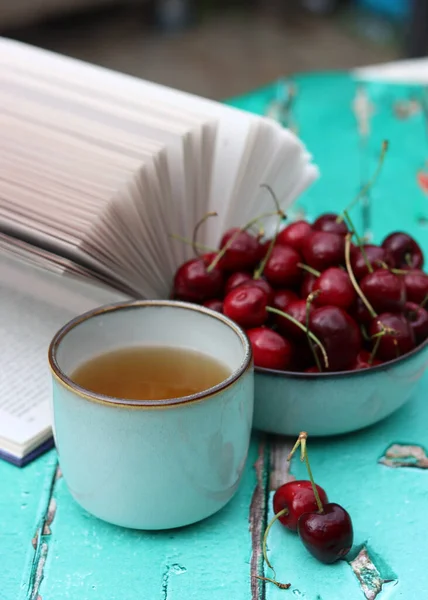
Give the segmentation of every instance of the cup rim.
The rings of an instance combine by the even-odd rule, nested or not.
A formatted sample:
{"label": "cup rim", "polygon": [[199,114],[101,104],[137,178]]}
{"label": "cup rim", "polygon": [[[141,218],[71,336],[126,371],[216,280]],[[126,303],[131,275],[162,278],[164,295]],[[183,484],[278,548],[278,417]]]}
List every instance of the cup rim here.
{"label": "cup rim", "polygon": [[[62,385],[72,392],[86,400],[114,407],[141,409],[161,409],[194,403],[211,398],[234,384],[253,365],[253,355],[251,346],[247,337],[241,328],[230,319],[224,315],[206,307],[190,303],[172,300],[132,300],[100,306],[85,312],[70,320],[56,332],[50,343],[48,351],[48,361],[52,376]],[[177,398],[158,400],[141,400],[123,399],[96,393],[81,387],[63,372],[58,363],[57,354],[61,343],[70,331],[85,322],[97,316],[119,311],[145,308],[153,307],[157,308],[167,307],[198,312],[225,324],[240,338],[244,352],[244,356],[238,369],[234,370],[229,377],[215,386],[194,394]]]}

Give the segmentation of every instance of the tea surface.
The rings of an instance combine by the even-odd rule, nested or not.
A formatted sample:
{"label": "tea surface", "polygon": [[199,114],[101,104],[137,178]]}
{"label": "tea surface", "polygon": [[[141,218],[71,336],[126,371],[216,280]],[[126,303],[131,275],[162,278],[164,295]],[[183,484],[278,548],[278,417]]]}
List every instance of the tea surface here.
{"label": "tea surface", "polygon": [[98,394],[124,399],[141,400],[160,400],[187,396],[204,391],[220,383],[229,377],[231,372],[227,366],[207,355],[191,350],[181,348],[141,346],[118,349],[95,357],[81,365],[72,373],[71,379],[81,387]]}

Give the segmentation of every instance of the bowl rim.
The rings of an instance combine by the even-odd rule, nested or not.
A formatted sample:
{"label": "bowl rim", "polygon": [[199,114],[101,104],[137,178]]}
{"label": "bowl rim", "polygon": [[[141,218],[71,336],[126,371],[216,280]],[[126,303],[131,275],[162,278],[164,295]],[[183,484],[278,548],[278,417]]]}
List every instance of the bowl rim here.
{"label": "bowl rim", "polygon": [[414,348],[409,352],[392,360],[385,362],[367,369],[361,369],[350,371],[336,371],[316,373],[318,372],[311,373],[292,371],[286,371],[254,366],[255,373],[265,375],[271,375],[277,377],[283,377],[297,379],[342,379],[348,377],[366,376],[370,374],[375,374],[389,369],[410,359],[428,346],[428,337],[423,342]]}

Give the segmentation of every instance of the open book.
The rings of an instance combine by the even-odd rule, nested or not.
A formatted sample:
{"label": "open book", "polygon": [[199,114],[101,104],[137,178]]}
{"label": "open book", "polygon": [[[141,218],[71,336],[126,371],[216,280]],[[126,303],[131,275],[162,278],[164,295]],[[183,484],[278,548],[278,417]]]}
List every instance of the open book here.
{"label": "open book", "polygon": [[221,104],[15,42],[0,38],[0,334],[2,338],[0,376],[0,447],[19,463],[49,438],[49,376],[46,363],[47,344],[57,328],[84,309],[121,298],[168,298],[176,267],[192,256],[192,247],[173,238],[172,234],[191,240],[195,224],[208,212],[215,211],[219,216],[208,220],[199,230],[198,241],[208,246],[216,246],[226,228],[242,225],[259,214],[274,210],[271,197],[260,184],[270,184],[285,210],[318,175],[304,146],[293,134],[272,121]]}

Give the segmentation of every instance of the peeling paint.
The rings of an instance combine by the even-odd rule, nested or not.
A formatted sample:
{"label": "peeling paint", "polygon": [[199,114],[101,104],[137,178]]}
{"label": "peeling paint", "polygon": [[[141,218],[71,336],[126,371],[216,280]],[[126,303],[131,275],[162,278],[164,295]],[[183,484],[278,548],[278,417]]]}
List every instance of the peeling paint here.
{"label": "peeling paint", "polygon": [[379,571],[373,562],[366,547],[363,547],[354,560],[349,563],[353,571],[359,580],[361,588],[367,600],[375,600],[378,595],[382,590],[383,584],[387,582],[382,577]]}
{"label": "peeling paint", "polygon": [[411,98],[407,100],[400,101],[394,102],[393,109],[394,115],[401,120],[405,120],[421,112],[422,108],[420,103],[415,99]]}
{"label": "peeling paint", "polygon": [[358,132],[361,138],[366,138],[370,133],[370,121],[371,117],[374,113],[374,106],[368,96],[367,91],[364,86],[360,84],[357,88],[352,105],[353,112],[357,122]]}
{"label": "peeling paint", "polygon": [[26,596],[26,600],[42,600],[39,594],[39,590],[44,576],[44,570],[49,548],[49,540],[52,533],[50,527],[55,517],[57,506],[54,496],[55,485],[58,479],[58,466],[56,466],[51,479],[49,491],[44,509],[42,512],[38,528],[31,542],[34,552],[27,588]]}
{"label": "peeling paint", "polygon": [[422,446],[414,445],[410,445],[392,444],[386,451],[384,455],[379,459],[379,463],[392,468],[409,467],[413,468],[428,469],[428,457],[425,450]]}
{"label": "peeling paint", "polygon": [[29,600],[38,600],[40,597],[38,593],[43,576],[44,567],[48,551],[48,547],[47,543],[42,543],[41,546],[35,571],[33,579],[33,583],[32,588],[30,591]]}
{"label": "peeling paint", "polygon": [[169,589],[168,591],[170,579],[171,574],[178,575],[185,573],[187,569],[177,563],[171,565],[167,565],[162,577],[162,600],[168,600],[169,596]]}
{"label": "peeling paint", "polygon": [[46,519],[43,528],[43,535],[51,535],[52,532],[50,528],[55,516],[57,505],[55,498],[51,498],[48,508]]}
{"label": "peeling paint", "polygon": [[37,548],[39,535],[39,531],[37,530],[34,536],[31,541],[34,549],[35,551]]}

